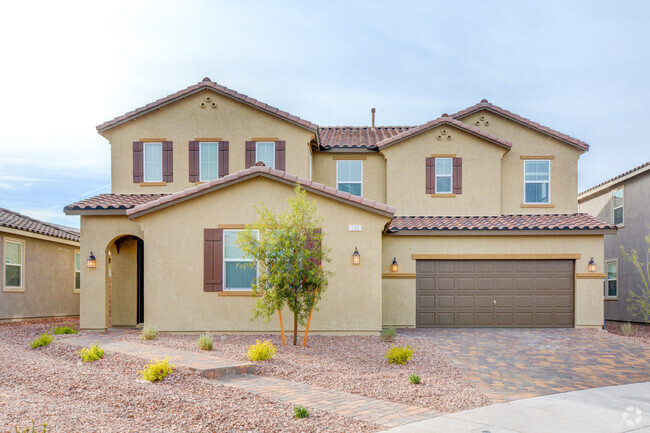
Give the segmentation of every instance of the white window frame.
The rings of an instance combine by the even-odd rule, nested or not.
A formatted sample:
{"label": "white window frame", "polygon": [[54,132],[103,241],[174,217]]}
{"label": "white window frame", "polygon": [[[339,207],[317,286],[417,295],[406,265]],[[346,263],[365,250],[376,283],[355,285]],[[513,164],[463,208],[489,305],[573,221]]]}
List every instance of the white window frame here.
{"label": "white window frame", "polygon": [[[80,250],[75,250],[73,256],[74,279],[73,282],[73,293],[80,293],[81,285],[81,263],[82,263],[81,259]],[[76,286],[76,279],[77,273],[79,274],[80,286],[78,289]],[[76,269],[76,262],[77,254],[79,257],[79,270]]]}
{"label": "white window frame", "polygon": [[256,162],[261,161],[261,160],[258,155],[258,145],[259,143],[268,144],[272,144],[273,146],[273,153],[272,151],[273,159],[273,165],[269,167],[274,168],[275,168],[276,163],[275,159],[276,143],[275,141],[256,141],[255,144],[255,160]]}
{"label": "white window frame", "polygon": [[[533,159],[528,160],[524,160],[524,174],[523,172],[524,179],[523,188],[524,204],[536,204],[543,205],[552,203],[551,192],[551,182],[552,164],[552,160],[548,159],[539,160]],[[526,165],[530,162],[540,162],[544,161],[548,162],[549,170],[548,181],[526,181]],[[544,183],[548,183],[548,202],[531,202],[527,201],[526,196],[526,184],[533,183],[537,184]]]}
{"label": "white window frame", "polygon": [[202,161],[203,157],[202,144],[217,144],[217,158],[216,162],[217,176],[215,179],[219,178],[219,142],[215,141],[206,141],[202,142],[199,142],[199,182],[206,182],[214,179],[204,179],[202,169]]}
{"label": "white window frame", "polygon": [[[146,183],[163,182],[163,142],[143,142],[143,158],[142,162],[143,168],[143,182]],[[147,166],[146,161],[147,161],[146,156],[146,151],[147,145],[151,145],[154,144],[158,144],[160,147],[160,167],[161,167],[160,171],[161,175],[159,180],[147,180],[146,167]]]}
{"label": "white window frame", "polygon": [[[336,179],[337,189],[340,189],[338,185],[342,183],[349,184],[360,184],[361,188],[360,189],[360,197],[363,197],[363,175],[364,167],[363,160],[351,159],[341,159],[336,161]],[[339,162],[351,162],[353,161],[360,162],[361,170],[360,176],[362,181],[351,181],[339,182]]]}
{"label": "white window frame", "polygon": [[[610,300],[617,300],[619,291],[619,272],[618,259],[611,259],[605,261],[605,270],[604,295],[605,299]],[[616,267],[616,279],[609,279],[608,265],[611,263],[615,263]],[[609,296],[609,281],[616,281],[616,296]]]}
{"label": "white window frame", "polygon": [[[7,237],[5,237],[3,244],[3,272],[2,277],[3,291],[10,292],[24,292],[25,290],[24,274],[25,258],[25,242],[19,239]],[[7,243],[11,243],[20,244],[21,248],[21,255],[20,274],[20,286],[7,286],[6,283],[6,247]],[[19,266],[13,264],[10,266]]]}
{"label": "white window frame", "polygon": [[[226,285],[227,277],[226,262],[253,262],[254,260],[247,259],[243,258],[239,259],[226,259],[226,232],[239,232],[244,231],[241,229],[229,229],[223,231],[223,250],[222,254],[223,258],[222,271],[223,291],[252,291],[252,287],[246,288],[228,288]],[[256,267],[256,280],[259,276],[259,262]],[[259,232],[256,230],[253,231],[257,233],[258,238],[259,240]]]}
{"label": "white window frame", "polygon": [[[445,175],[439,175],[436,166],[435,180],[434,178],[435,186],[435,194],[453,194],[453,158],[437,158],[436,156],[434,164],[437,164],[438,160],[449,160],[450,164],[451,170],[449,175],[443,174]],[[439,191],[438,186],[438,178],[450,178],[450,186],[449,191]]]}
{"label": "white window frame", "polygon": [[[615,189],[611,192],[612,214],[612,223],[616,225],[618,227],[622,227],[624,226],[625,216],[624,204],[625,200],[625,196],[624,187],[622,186],[620,187]],[[614,207],[614,193],[620,190],[622,193],[622,203],[619,207]],[[618,224],[616,224],[615,219],[615,210],[620,208],[621,210],[622,208],[622,221]]]}

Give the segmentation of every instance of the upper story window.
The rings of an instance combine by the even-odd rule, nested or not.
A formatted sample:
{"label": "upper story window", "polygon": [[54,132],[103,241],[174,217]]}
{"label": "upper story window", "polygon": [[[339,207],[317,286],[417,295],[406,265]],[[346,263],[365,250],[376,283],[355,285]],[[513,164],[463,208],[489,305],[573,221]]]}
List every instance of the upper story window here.
{"label": "upper story window", "polygon": [[163,178],[162,142],[145,142],[143,146],[144,152],[144,175],[144,182],[162,182]]}
{"label": "upper story window", "polygon": [[199,158],[200,162],[199,167],[200,172],[199,177],[200,181],[207,181],[219,178],[218,167],[219,142],[199,142]]}
{"label": "upper story window", "polygon": [[224,238],[224,251],[223,255],[224,259],[224,279],[225,283],[224,290],[251,290],[254,282],[257,277],[257,265],[250,267],[245,265],[252,262],[252,260],[245,258],[242,251],[238,246],[236,242],[239,230],[224,230],[223,234]]}
{"label": "upper story window", "polygon": [[526,204],[546,204],[550,203],[550,160],[524,160],[524,191]]}
{"label": "upper story window", "polygon": [[452,158],[435,158],[435,193],[442,194],[452,194]]}
{"label": "upper story window", "polygon": [[613,191],[612,194],[613,221],[614,224],[618,226],[623,225],[624,221],[624,191],[622,187]]}
{"label": "upper story window", "polygon": [[267,167],[275,168],[275,142],[256,142],[256,161],[260,161],[264,163]]}
{"label": "upper story window", "polygon": [[74,257],[75,281],[74,290],[76,291],[80,291],[80,285],[81,265],[80,252],[75,252]]}
{"label": "upper story window", "polygon": [[362,196],[363,192],[362,184],[363,174],[363,165],[361,160],[337,160],[337,189],[344,192],[348,192],[353,195]]}
{"label": "upper story window", "polygon": [[616,298],[618,295],[618,284],[617,286],[618,278],[618,264],[616,260],[606,262],[606,266],[607,274],[605,284],[605,297],[610,298]]}
{"label": "upper story window", "polygon": [[23,289],[23,272],[24,246],[23,242],[5,239],[4,248],[5,265],[4,270],[5,278],[4,285],[5,289]]}

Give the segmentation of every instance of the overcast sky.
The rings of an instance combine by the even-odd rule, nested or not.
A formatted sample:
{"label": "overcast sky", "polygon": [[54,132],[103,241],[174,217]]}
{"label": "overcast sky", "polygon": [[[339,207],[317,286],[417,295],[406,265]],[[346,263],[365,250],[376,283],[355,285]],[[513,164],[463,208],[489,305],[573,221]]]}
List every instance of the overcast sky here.
{"label": "overcast sky", "polygon": [[321,125],[367,125],[371,106],[377,108],[377,125],[415,125],[460,110],[483,99],[589,143],[592,149],[579,159],[579,187],[580,191],[650,159],[650,142],[647,135],[650,113],[650,2],[542,1],[447,1],[397,2],[369,1],[151,2],[150,1],[12,2],[0,6],[0,32],[2,64],[0,71],[0,206],[53,222],[78,226],[78,217],[64,217],[62,209],[66,204],[110,190],[109,143],[94,130],[96,125],[208,77],[217,82]]}

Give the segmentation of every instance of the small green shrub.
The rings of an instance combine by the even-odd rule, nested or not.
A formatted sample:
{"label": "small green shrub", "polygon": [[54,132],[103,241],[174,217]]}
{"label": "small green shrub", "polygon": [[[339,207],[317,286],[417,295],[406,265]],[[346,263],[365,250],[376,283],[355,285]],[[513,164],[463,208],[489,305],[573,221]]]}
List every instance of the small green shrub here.
{"label": "small green shrub", "polygon": [[395,340],[396,334],[396,330],[394,327],[390,326],[388,327],[383,329],[380,334],[382,341],[387,342],[392,342]]}
{"label": "small green shrub", "polygon": [[624,336],[628,337],[634,335],[635,331],[633,325],[629,322],[626,323],[621,325],[621,330]]}
{"label": "small green shrub", "polygon": [[299,419],[304,418],[308,418],[309,416],[308,410],[305,407],[301,406],[294,406],[293,410],[295,418]]}
{"label": "small green shrub", "polygon": [[144,369],[139,371],[142,380],[153,382],[162,380],[174,371],[175,365],[169,364],[170,358],[166,358],[162,360],[154,360],[147,364]]}
{"label": "small green shrub", "polygon": [[58,335],[65,334],[77,334],[79,331],[75,329],[70,326],[59,326],[61,327],[57,327],[54,331],[54,334]]}
{"label": "small green shrub", "polygon": [[92,345],[86,348],[83,348],[78,352],[80,357],[84,363],[92,362],[98,360],[102,358],[104,353],[104,349],[103,351],[98,344],[96,345]]}
{"label": "small green shrub", "polygon": [[213,340],[211,335],[207,333],[205,333],[200,336],[197,341],[197,346],[202,350],[208,350],[206,351],[212,350],[213,346]]}
{"label": "small green shrub", "polygon": [[18,427],[15,427],[15,433],[46,433],[46,426],[45,422],[42,426],[42,430],[39,431],[36,426],[34,421],[32,421],[32,425],[30,428],[29,426],[23,429],[19,429]]}
{"label": "small green shrub", "polygon": [[403,347],[399,347],[392,345],[390,350],[386,353],[385,357],[390,364],[406,364],[412,358],[414,351],[410,346]]}
{"label": "small green shrub", "polygon": [[35,339],[30,342],[30,345],[32,348],[43,347],[48,345],[54,341],[54,336],[50,334],[46,333],[44,333],[39,336],[39,337]]}
{"label": "small green shrub", "polygon": [[414,384],[419,384],[421,380],[420,376],[419,376],[416,374],[410,374],[409,379],[410,382]]}
{"label": "small green shrub", "polygon": [[274,345],[269,340],[265,340],[263,343],[256,339],[256,344],[249,346],[247,358],[252,361],[262,361],[270,359],[275,355],[276,349]]}
{"label": "small green shrub", "polygon": [[142,332],[141,339],[146,340],[152,340],[157,338],[159,334],[158,330],[152,325],[150,324],[148,325],[144,325],[142,329]]}

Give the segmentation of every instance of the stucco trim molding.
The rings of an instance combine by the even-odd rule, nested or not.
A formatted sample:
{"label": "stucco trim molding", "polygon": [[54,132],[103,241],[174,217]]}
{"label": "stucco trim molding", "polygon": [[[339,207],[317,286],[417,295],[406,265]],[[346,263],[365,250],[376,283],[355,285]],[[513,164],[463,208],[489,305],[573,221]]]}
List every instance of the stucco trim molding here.
{"label": "stucco trim molding", "polygon": [[414,273],[383,273],[382,275],[382,279],[414,279],[416,278],[416,274]]}
{"label": "stucco trim molding", "polygon": [[581,258],[581,254],[575,253],[569,254],[412,254],[412,259],[415,260],[576,260]]}
{"label": "stucco trim molding", "polygon": [[596,279],[603,280],[608,276],[604,273],[576,273],[576,279]]}

